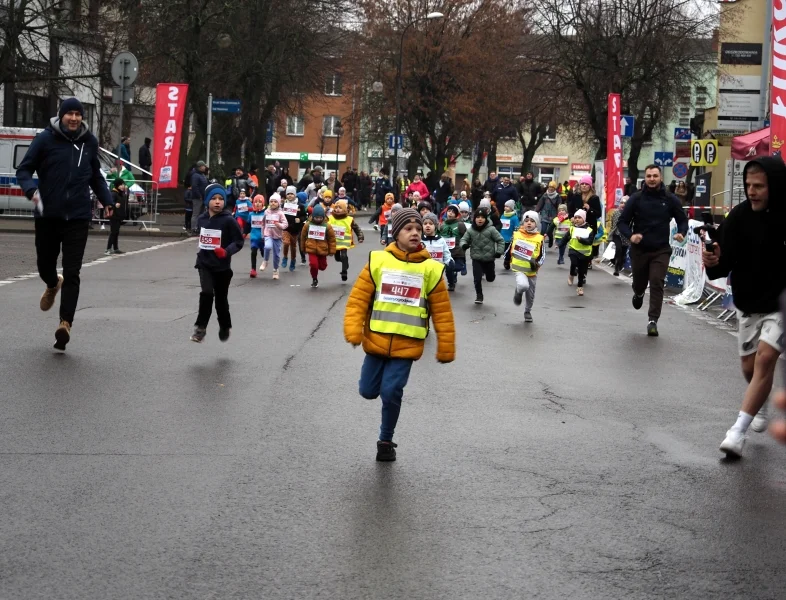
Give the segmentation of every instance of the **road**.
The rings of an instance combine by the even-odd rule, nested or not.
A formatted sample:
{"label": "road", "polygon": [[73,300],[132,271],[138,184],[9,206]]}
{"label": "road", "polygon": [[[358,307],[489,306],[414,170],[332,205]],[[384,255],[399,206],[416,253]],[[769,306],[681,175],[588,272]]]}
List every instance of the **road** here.
{"label": "road", "polygon": [[[229,343],[220,344],[214,321],[202,346],[188,342],[199,299],[192,240],[96,263],[83,271],[83,291],[67,354],[55,355],[51,349],[57,317],[37,309],[42,283],[35,277],[1,286],[2,326],[0,457],[0,599],[211,598],[430,598],[747,598],[783,598],[786,482],[785,451],[764,434],[752,434],[742,461],[723,461],[717,447],[734,419],[744,390],[733,337],[686,312],[666,307],[658,340],[645,337],[646,315],[631,309],[628,282],[593,269],[584,298],[577,298],[552,253],[540,275],[533,324],[524,326],[522,309],[512,304],[513,275],[505,272],[485,288],[486,304],[476,308],[469,278],[462,278],[453,299],[458,335],[457,361],[439,366],[432,338],[407,387],[397,435],[398,461],[384,465],[374,461],[380,403],[361,399],[356,388],[363,352],[343,343],[342,320],[346,297],[375,235],[351,254],[350,283],[342,284],[334,261],[315,291],[305,270],[249,280],[247,249],[236,258],[230,301],[235,326]],[[9,258],[30,250],[31,235],[0,249],[0,264],[20,275],[31,271],[31,263],[8,267]]]}

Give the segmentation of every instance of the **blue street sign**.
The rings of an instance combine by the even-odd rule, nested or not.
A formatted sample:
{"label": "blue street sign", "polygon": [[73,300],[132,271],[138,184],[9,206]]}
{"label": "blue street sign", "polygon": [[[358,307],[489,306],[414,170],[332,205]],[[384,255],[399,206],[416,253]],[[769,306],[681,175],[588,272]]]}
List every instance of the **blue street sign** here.
{"label": "blue street sign", "polygon": [[213,99],[212,104],[212,112],[231,113],[241,113],[241,100],[221,99]]}
{"label": "blue street sign", "polygon": [[662,167],[669,167],[673,166],[674,162],[674,156],[672,152],[654,152],[654,164],[658,165]]}
{"label": "blue street sign", "polygon": [[691,137],[691,132],[690,128],[681,128],[679,127],[674,129],[674,140],[681,140],[690,141]]}
{"label": "blue street sign", "polygon": [[620,123],[621,135],[628,138],[633,137],[635,120],[633,116],[629,115],[622,115],[620,118]]}
{"label": "blue street sign", "polygon": [[266,135],[266,143],[270,144],[271,143],[273,142],[274,128],[274,122],[275,121],[271,120],[267,122]]}
{"label": "blue street sign", "polygon": [[400,150],[403,148],[403,135],[396,136],[394,135],[389,135],[389,149],[393,150],[397,148]]}
{"label": "blue street sign", "polygon": [[688,171],[688,167],[686,163],[682,162],[678,162],[673,165],[672,169],[674,177],[679,178],[683,178],[687,176]]}

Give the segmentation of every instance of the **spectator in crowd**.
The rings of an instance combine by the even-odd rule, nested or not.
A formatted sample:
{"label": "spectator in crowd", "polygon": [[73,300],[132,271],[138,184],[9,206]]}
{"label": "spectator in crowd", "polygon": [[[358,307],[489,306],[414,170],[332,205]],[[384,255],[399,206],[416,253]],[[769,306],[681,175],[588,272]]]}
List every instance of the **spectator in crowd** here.
{"label": "spectator in crowd", "polygon": [[[492,171],[489,175],[486,181],[483,186],[483,191],[486,191],[492,194],[496,188],[500,184],[500,180],[496,172]],[[481,199],[483,197],[481,194]]]}
{"label": "spectator in crowd", "polygon": [[679,181],[676,186],[674,193],[676,197],[680,200],[681,205],[684,209],[684,207],[688,206],[688,189],[684,181]]}
{"label": "spectator in crowd", "polygon": [[347,167],[346,171],[341,178],[341,182],[346,191],[347,195],[353,199],[356,205],[360,206],[359,198],[356,198],[356,191],[358,183],[357,180],[358,178],[353,167]]}
{"label": "spectator in crowd", "polygon": [[152,168],[152,156],[150,148],[150,145],[152,141],[150,137],[146,137],[142,146],[140,146],[138,153],[139,166],[144,170],[150,172]]}
{"label": "spectator in crowd", "polygon": [[542,194],[542,189],[539,183],[535,180],[532,172],[528,172],[521,184],[520,198],[521,198],[522,211],[534,210],[540,197]]}
{"label": "spectator in crowd", "polygon": [[471,204],[473,213],[479,206],[484,194],[485,189],[479,178],[476,178],[473,183],[470,196]]}
{"label": "spectator in crowd", "polygon": [[449,173],[443,173],[439,181],[438,186],[434,195],[434,212],[439,215],[444,208],[446,208],[447,204],[451,197],[453,192],[453,185]]}
{"label": "spectator in crowd", "polygon": [[423,182],[420,174],[415,174],[413,182],[407,187],[404,194],[405,199],[415,192],[419,192],[421,199],[426,200],[430,196],[429,191],[427,185]]}
{"label": "spectator in crowd", "polygon": [[505,205],[508,200],[513,200],[515,204],[518,204],[520,199],[516,186],[513,185],[509,176],[504,176],[498,186],[491,193],[491,197],[498,208],[500,207],[504,210]]}
{"label": "spectator in crowd", "polygon": [[372,181],[370,175],[365,171],[360,171],[357,179],[358,185],[357,190],[361,200],[362,207],[369,208],[371,207],[371,201]]}

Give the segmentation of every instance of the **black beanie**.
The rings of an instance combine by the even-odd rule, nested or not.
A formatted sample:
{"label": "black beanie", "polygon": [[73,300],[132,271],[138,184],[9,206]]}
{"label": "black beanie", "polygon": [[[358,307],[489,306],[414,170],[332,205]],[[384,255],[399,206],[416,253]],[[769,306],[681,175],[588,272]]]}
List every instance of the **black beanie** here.
{"label": "black beanie", "polygon": [[84,109],[82,103],[76,98],[72,98],[64,99],[59,108],[58,116],[61,120],[65,114],[72,111],[78,111],[84,117]]}

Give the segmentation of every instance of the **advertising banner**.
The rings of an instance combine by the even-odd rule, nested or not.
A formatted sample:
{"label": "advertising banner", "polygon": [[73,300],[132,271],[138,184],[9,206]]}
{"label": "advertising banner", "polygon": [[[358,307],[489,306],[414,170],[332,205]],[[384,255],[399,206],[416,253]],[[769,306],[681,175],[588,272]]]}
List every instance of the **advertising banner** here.
{"label": "advertising banner", "polygon": [[781,152],[781,146],[786,138],[786,2],[782,0],[773,0],[772,21],[772,61],[770,125],[770,154],[780,156]]}
{"label": "advertising banner", "polygon": [[187,96],[188,84],[182,84],[162,83],[157,85],[153,147],[153,180],[159,183],[159,189],[170,188],[176,188],[178,184],[178,165],[182,132]]}
{"label": "advertising banner", "polygon": [[621,99],[619,94],[609,94],[608,99],[607,134],[607,156],[605,170],[605,183],[606,199],[605,204],[607,211],[620,203],[623,193],[623,157],[622,137],[620,128],[621,110]]}

